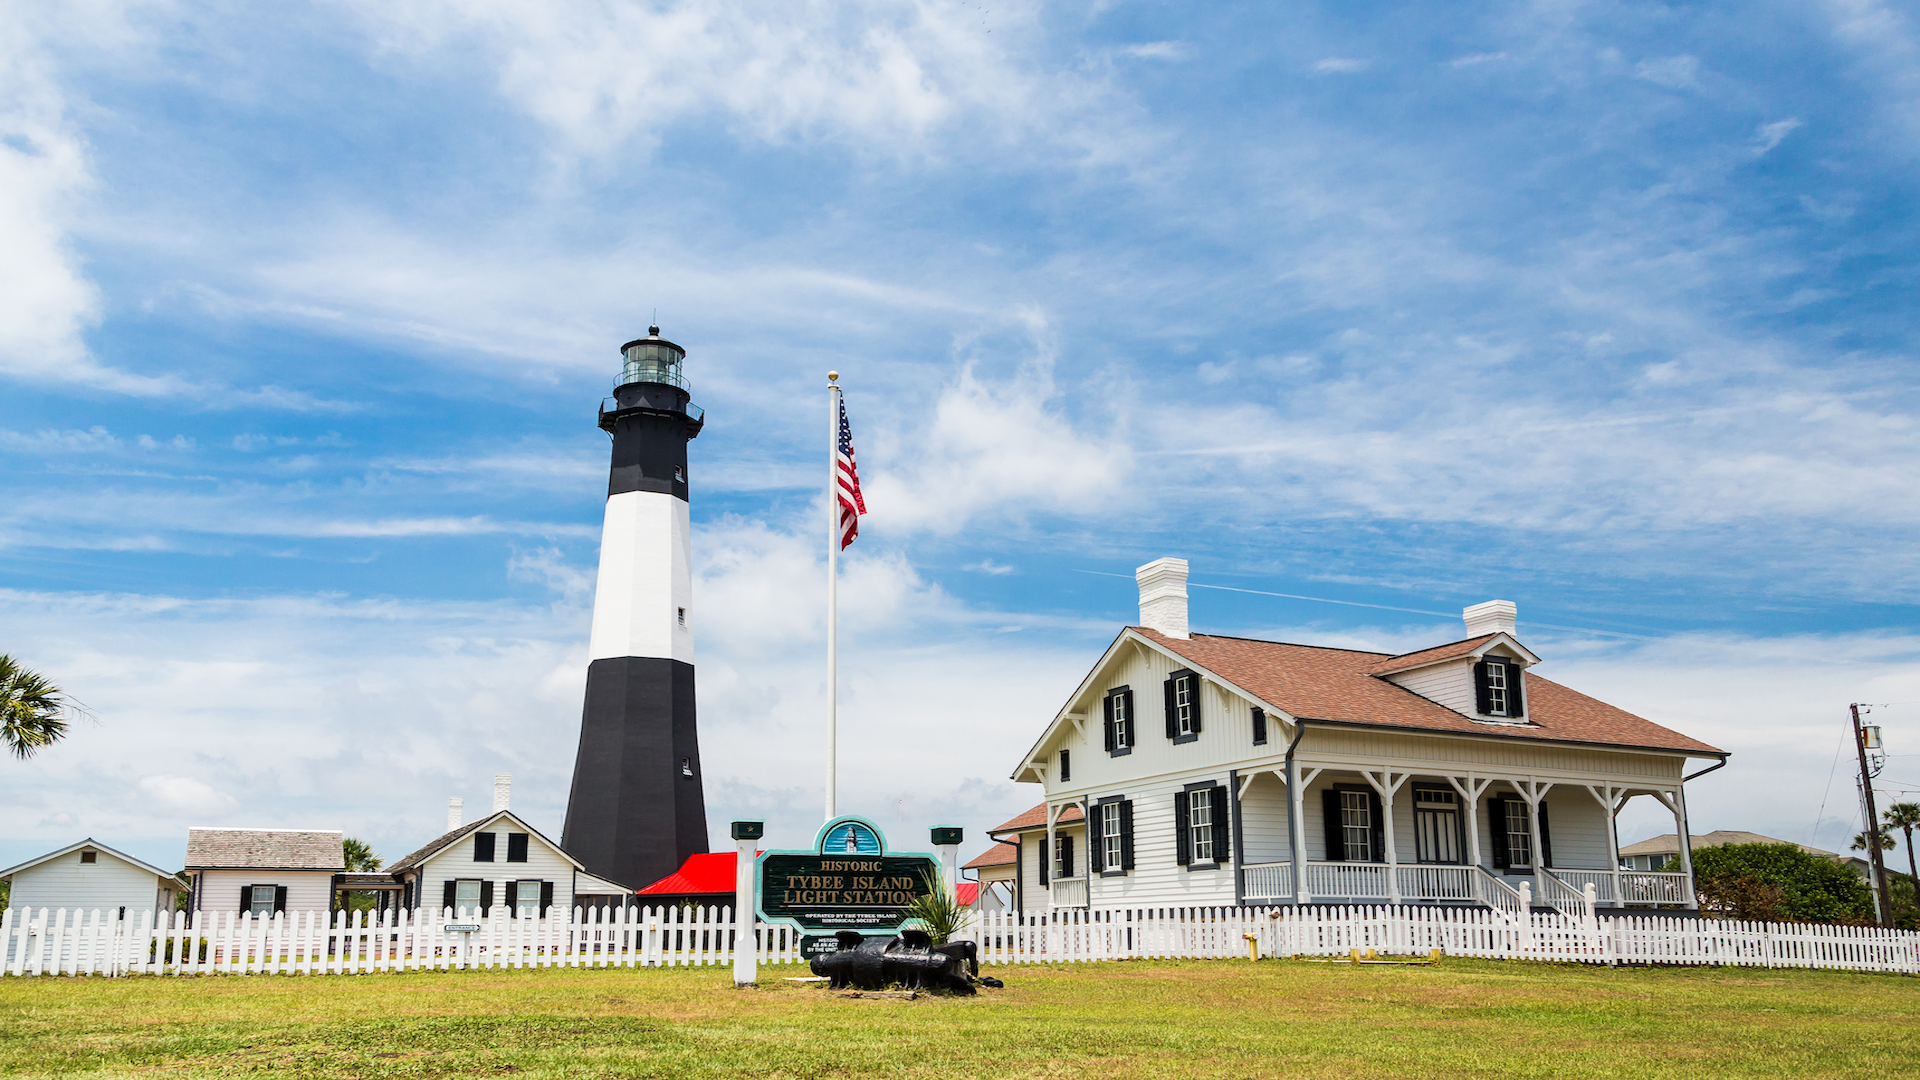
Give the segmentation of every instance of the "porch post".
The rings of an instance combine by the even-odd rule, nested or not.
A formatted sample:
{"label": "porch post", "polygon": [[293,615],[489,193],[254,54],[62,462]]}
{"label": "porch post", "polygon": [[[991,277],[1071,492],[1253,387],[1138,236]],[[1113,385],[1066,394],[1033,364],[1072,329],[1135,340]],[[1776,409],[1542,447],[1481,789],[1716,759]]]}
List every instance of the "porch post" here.
{"label": "porch post", "polygon": [[1621,871],[1617,827],[1617,813],[1623,808],[1628,797],[1622,789],[1609,789],[1610,796],[1606,826],[1609,843],[1610,869],[1614,884],[1614,905],[1625,909],[1624,879]]}
{"label": "porch post", "polygon": [[1049,803],[1046,808],[1047,827],[1045,848],[1039,855],[1042,861],[1039,867],[1040,875],[1046,884],[1046,908],[1050,913],[1054,907],[1054,899],[1057,877],[1051,862],[1057,849],[1056,826],[1058,811]]}
{"label": "porch post", "polygon": [[1388,783],[1383,793],[1384,843],[1387,866],[1389,903],[1399,905],[1402,900],[1397,872],[1397,850],[1395,832],[1395,798],[1399,785]]}
{"label": "porch post", "polygon": [[1675,816],[1678,846],[1678,855],[1682,872],[1686,875],[1685,881],[1689,906],[1698,907],[1691,853],[1691,840],[1685,800],[1684,782],[1674,789],[1673,811]]}
{"label": "porch post", "polygon": [[1289,803],[1288,815],[1290,870],[1293,904],[1298,906],[1308,901],[1304,893],[1305,882],[1304,861],[1305,833],[1302,817],[1304,808],[1304,795],[1299,764],[1290,753],[1285,764],[1285,777]]}
{"label": "porch post", "polygon": [[1542,847],[1539,826],[1539,810],[1545,794],[1554,785],[1531,779],[1523,784],[1516,782],[1514,786],[1521,791],[1529,806],[1528,823],[1529,827],[1531,868],[1536,887],[1534,891],[1536,896],[1545,895],[1544,882],[1541,872],[1544,868],[1545,854]]}

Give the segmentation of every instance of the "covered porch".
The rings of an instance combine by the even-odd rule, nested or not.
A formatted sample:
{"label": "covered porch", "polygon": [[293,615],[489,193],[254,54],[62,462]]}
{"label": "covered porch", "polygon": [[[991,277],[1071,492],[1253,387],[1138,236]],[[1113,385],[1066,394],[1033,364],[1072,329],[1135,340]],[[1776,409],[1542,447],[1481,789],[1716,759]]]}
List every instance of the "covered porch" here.
{"label": "covered porch", "polygon": [[1516,914],[1537,906],[1575,915],[1596,907],[1697,907],[1689,857],[1676,874],[1621,869],[1615,820],[1630,798],[1650,796],[1672,813],[1679,836],[1688,832],[1682,783],[1677,776],[1670,786],[1506,773],[1437,771],[1336,762],[1297,762],[1291,767],[1235,774],[1237,898],[1243,903],[1418,903],[1479,905]]}

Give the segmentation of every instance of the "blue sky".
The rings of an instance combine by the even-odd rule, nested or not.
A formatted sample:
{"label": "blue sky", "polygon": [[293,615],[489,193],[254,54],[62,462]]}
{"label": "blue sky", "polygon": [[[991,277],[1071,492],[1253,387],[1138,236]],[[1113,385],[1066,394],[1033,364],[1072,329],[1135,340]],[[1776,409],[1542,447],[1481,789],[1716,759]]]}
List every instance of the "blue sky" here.
{"label": "blue sky", "polygon": [[[1166,553],[1190,559],[1195,582],[1445,614],[1492,596],[1514,600],[1547,675],[1736,752],[1692,793],[1697,828],[1744,828],[1836,848],[1854,831],[1852,784],[1831,766],[1848,700],[1886,702],[1889,792],[1920,789],[1920,628],[1914,311],[1920,32],[1910,10],[1861,0],[1820,4],[1179,5],[1142,3],[327,3],[253,6],[99,1],[11,10],[0,57],[0,646],[59,679],[98,716],[0,784],[0,862],[90,835],[160,861],[178,861],[187,824],[346,827],[393,858],[436,832],[449,794],[483,805],[494,771],[516,774],[516,805],[557,832],[574,750],[607,447],[591,420],[627,341],[654,317],[680,343],[708,426],[692,449],[702,716],[711,819],[764,815],[776,842],[800,842],[818,822],[824,371],[842,370],[872,512],[845,566],[844,803],[912,839],[937,820],[980,830],[1038,800],[1005,776],[1135,603],[1131,568]],[[1196,588],[1197,630],[1399,650],[1460,637],[1458,618]],[[1622,817],[1625,841],[1669,828],[1663,813],[1638,805]]]}

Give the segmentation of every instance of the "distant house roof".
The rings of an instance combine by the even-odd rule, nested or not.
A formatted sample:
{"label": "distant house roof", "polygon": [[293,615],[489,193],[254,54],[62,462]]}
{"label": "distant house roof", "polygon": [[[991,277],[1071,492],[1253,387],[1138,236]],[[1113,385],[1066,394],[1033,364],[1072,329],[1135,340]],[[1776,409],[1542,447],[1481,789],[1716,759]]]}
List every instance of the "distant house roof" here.
{"label": "distant house roof", "polygon": [[1018,846],[1007,842],[998,842],[964,865],[962,869],[978,869],[1015,863],[1018,858]]}
{"label": "distant house roof", "polygon": [[[1848,858],[1837,853],[1752,832],[1729,830],[1717,830],[1712,832],[1690,835],[1690,848],[1696,850],[1701,848],[1740,844],[1790,844],[1809,854],[1836,859]],[[1677,834],[1669,833],[1622,847],[1619,852],[1622,857],[1649,855],[1674,855],[1678,853]]]}
{"label": "distant house roof", "polygon": [[737,852],[716,852],[691,854],[676,872],[636,891],[636,895],[685,895],[734,893],[736,885]]}
{"label": "distant house roof", "polygon": [[190,828],[185,863],[187,869],[258,869],[344,871],[343,833],[339,831],[303,830]]}
{"label": "distant house roof", "polygon": [[426,845],[385,868],[389,874],[396,875],[415,868],[463,838],[493,824],[504,817],[566,858],[578,869],[584,869],[584,865],[551,840],[510,811],[500,810],[442,834]]}
{"label": "distant house roof", "polygon": [[345,873],[337,876],[339,888],[347,890],[395,890],[403,887],[386,872],[373,872],[371,873]]}
{"label": "distant house roof", "polygon": [[[1140,626],[1128,630],[1296,717],[1312,721],[1475,734],[1499,738],[1599,744],[1719,755],[1723,751],[1529,672],[1524,675],[1529,724],[1484,724],[1370,673],[1384,664],[1398,670],[1422,652],[1395,657],[1380,653],[1198,634],[1179,640]],[[1425,650],[1426,654],[1466,655],[1487,638],[1481,637]]]}
{"label": "distant house roof", "polygon": [[[1047,805],[1043,802],[1024,813],[987,831],[990,836],[1005,832],[1018,831],[1045,827],[1047,820]],[[1063,824],[1084,820],[1084,813],[1076,806],[1071,806],[1061,813],[1055,824]]]}
{"label": "distant house roof", "polygon": [[0,879],[8,879],[14,874],[71,853],[86,849],[104,852],[122,861],[165,879],[177,882],[176,874],[161,869],[96,841],[90,837],[78,842],[6,869],[0,872]]}
{"label": "distant house roof", "polygon": [[956,885],[956,901],[961,905],[970,907],[976,904],[978,900],[980,887],[978,883],[972,882],[961,882]]}

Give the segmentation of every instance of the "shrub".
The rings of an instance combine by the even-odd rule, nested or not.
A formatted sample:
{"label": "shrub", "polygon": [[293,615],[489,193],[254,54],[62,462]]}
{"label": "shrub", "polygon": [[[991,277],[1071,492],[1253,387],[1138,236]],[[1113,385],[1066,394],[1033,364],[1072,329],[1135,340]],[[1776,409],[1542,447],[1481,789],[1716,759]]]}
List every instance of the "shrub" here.
{"label": "shrub", "polygon": [[1692,856],[1702,912],[1728,918],[1759,921],[1786,921],[1860,924],[1872,920],[1872,898],[1867,884],[1846,865],[1828,858],[1812,855],[1791,844],[1739,844],[1695,849]]}

